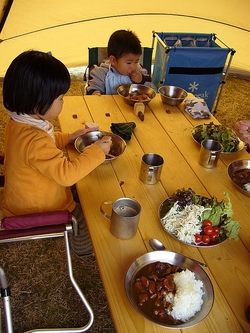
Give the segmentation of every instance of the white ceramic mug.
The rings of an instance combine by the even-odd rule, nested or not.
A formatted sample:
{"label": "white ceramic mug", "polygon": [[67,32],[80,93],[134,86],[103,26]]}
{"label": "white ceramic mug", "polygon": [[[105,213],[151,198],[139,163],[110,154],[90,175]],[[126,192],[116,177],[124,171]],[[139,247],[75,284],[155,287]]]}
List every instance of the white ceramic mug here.
{"label": "white ceramic mug", "polygon": [[[126,239],[130,238],[135,235],[137,230],[140,216],[141,208],[140,204],[136,200],[129,198],[119,198],[114,202],[108,201],[104,201],[101,206],[100,210],[104,217],[110,220],[110,230],[113,235],[117,237],[122,239]],[[104,206],[111,206],[112,208],[111,215],[105,212]]]}
{"label": "white ceramic mug", "polygon": [[221,152],[222,148],[221,144],[217,141],[215,140],[210,139],[206,140],[203,140],[201,143],[200,153],[199,158],[199,164],[206,168],[212,168],[216,166]]}
{"label": "white ceramic mug", "polygon": [[143,154],[141,164],[140,173],[139,177],[141,181],[147,184],[153,184],[157,183],[160,179],[162,169],[164,162],[164,160],[160,155],[152,153],[149,153],[144,155]]}

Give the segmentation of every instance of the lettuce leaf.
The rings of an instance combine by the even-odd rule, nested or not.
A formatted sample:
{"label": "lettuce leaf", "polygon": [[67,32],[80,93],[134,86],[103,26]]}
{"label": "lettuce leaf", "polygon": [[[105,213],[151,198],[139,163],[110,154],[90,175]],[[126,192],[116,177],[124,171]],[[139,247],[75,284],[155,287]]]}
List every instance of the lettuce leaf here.
{"label": "lettuce leaf", "polygon": [[233,239],[238,239],[238,235],[241,227],[240,226],[238,222],[238,221],[233,220],[232,218],[228,218],[224,223],[224,227],[223,228],[225,233],[228,238]]}
{"label": "lettuce leaf", "polygon": [[232,219],[233,214],[234,214],[232,206],[229,195],[227,192],[223,192],[224,196],[227,200],[227,201],[223,200],[219,203],[215,197],[211,198],[213,199],[204,206],[209,207],[213,209],[204,211],[202,217],[203,220],[207,219],[211,221],[213,225],[218,225],[222,228],[223,228],[225,233],[228,238],[233,239],[238,239],[238,235],[241,227],[238,221]]}
{"label": "lettuce leaf", "polygon": [[168,198],[170,206],[167,204],[167,212],[176,201],[177,201],[180,206],[183,207],[191,203],[203,206],[210,209],[205,210],[202,215],[202,222],[206,219],[210,220],[213,226],[217,225],[221,228],[221,232],[223,232],[228,238],[233,239],[237,239],[241,227],[238,221],[232,219],[234,213],[230,199],[229,195],[226,191],[223,194],[225,198],[219,203],[216,197],[209,198],[196,194],[193,190],[189,188],[188,190],[182,189],[177,191],[175,194]]}
{"label": "lettuce leaf", "polygon": [[228,202],[225,202],[224,209],[224,214],[228,216],[226,217],[232,217],[234,213],[233,210],[229,195],[227,192],[224,192],[224,196],[227,198]]}

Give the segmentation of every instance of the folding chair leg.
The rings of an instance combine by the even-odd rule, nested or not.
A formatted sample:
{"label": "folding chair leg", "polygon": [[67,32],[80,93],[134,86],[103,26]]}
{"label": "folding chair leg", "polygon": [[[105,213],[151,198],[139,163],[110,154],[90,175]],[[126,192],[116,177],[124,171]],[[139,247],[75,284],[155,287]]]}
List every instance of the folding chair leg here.
{"label": "folding chair leg", "polygon": [[66,230],[64,233],[65,242],[66,252],[68,267],[68,271],[71,282],[82,301],[87,310],[89,314],[89,320],[87,324],[81,329],[83,330],[78,332],[84,332],[90,328],[93,323],[94,319],[94,316],[93,311],[87,300],[83,294],[80,288],[75,280],[73,275],[72,264],[70,249],[70,245],[68,232]]}
{"label": "folding chair leg", "polygon": [[[38,329],[34,329],[24,332],[27,333],[37,333],[41,332],[46,333],[52,332],[57,333],[75,333],[73,332],[79,333],[86,332],[90,328],[93,323],[94,319],[94,315],[92,309],[74,278],[73,273],[71,256],[70,251],[70,245],[68,232],[67,229],[64,233],[65,244],[68,269],[70,280],[77,293],[81,299],[83,303],[89,314],[89,319],[88,323],[84,326],[79,328],[66,328]],[[3,300],[5,321],[6,333],[13,333],[12,318],[11,314],[10,299],[10,293],[9,289],[4,272],[0,266],[1,296]],[[1,333],[1,326],[0,331]]]}
{"label": "folding chair leg", "polygon": [[[0,266],[0,272],[1,292],[1,297],[3,301],[3,305],[5,317],[5,323],[6,333],[13,333],[12,317],[11,313],[10,298],[10,290],[7,284],[5,274],[2,268]],[[0,333],[1,331],[1,325],[0,327]]]}

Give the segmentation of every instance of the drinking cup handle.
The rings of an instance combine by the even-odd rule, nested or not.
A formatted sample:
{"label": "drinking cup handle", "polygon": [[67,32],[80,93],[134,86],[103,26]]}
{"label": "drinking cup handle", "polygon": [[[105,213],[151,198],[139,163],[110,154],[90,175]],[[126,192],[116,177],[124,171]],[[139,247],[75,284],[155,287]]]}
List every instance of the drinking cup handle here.
{"label": "drinking cup handle", "polygon": [[154,167],[153,166],[149,166],[148,171],[148,181],[151,181],[154,173]]}
{"label": "drinking cup handle", "polygon": [[212,162],[213,163],[214,162],[216,158],[216,154],[215,153],[211,153],[208,163],[210,164]]}
{"label": "drinking cup handle", "polygon": [[100,207],[100,210],[102,214],[105,218],[110,220],[111,216],[105,212],[103,208],[105,206],[103,205],[108,205],[110,206],[114,203],[111,201],[106,201],[102,202],[102,203]]}

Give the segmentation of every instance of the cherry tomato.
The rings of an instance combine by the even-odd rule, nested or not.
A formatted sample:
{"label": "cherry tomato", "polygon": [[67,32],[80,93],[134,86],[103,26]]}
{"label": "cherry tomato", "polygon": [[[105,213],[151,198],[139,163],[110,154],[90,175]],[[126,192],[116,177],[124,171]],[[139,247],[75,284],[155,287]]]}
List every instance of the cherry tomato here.
{"label": "cherry tomato", "polygon": [[206,235],[211,235],[214,231],[212,226],[206,226],[204,229],[205,236]]}
{"label": "cherry tomato", "polygon": [[214,232],[210,235],[211,241],[216,241],[218,238],[218,233]]}
{"label": "cherry tomato", "polygon": [[199,234],[195,234],[195,242],[198,243],[202,242],[202,236]]}
{"label": "cherry tomato", "polygon": [[210,236],[208,235],[203,235],[202,238],[202,242],[206,244],[209,244],[210,240]]}
{"label": "cherry tomato", "polygon": [[212,222],[209,220],[204,220],[203,223],[204,228],[206,226],[212,226]]}
{"label": "cherry tomato", "polygon": [[213,231],[218,234],[220,233],[220,227],[216,226],[213,226]]}

